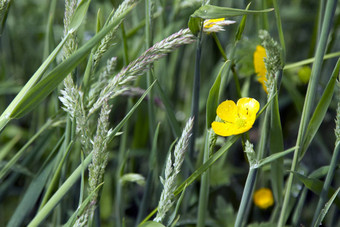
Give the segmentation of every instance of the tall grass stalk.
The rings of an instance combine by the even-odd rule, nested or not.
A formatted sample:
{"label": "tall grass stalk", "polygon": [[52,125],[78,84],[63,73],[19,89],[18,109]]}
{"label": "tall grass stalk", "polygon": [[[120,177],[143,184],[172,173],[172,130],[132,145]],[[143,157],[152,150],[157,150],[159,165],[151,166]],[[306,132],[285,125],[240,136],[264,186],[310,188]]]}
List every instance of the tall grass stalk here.
{"label": "tall grass stalk", "polygon": [[284,226],[288,215],[287,211],[291,195],[291,191],[293,182],[293,173],[298,167],[298,162],[300,146],[304,137],[306,128],[311,114],[314,103],[315,92],[318,81],[319,81],[322,63],[322,59],[323,59],[329,34],[335,11],[337,0],[329,0],[327,2],[325,14],[323,21],[320,39],[318,43],[315,55],[315,60],[313,65],[304,105],[299,128],[296,144],[296,149],[293,158],[291,167],[291,171],[287,182],[283,205],[279,219],[278,226]]}

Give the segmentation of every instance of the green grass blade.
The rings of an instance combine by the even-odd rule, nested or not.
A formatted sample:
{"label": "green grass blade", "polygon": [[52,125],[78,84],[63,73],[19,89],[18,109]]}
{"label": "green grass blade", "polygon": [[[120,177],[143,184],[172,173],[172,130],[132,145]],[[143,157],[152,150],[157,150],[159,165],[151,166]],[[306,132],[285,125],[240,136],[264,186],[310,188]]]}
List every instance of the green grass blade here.
{"label": "green grass blade", "polygon": [[160,97],[163,104],[164,104],[168,119],[169,119],[170,125],[174,134],[175,138],[180,137],[181,135],[181,130],[178,122],[175,115],[174,110],[172,107],[172,106],[168,97],[157,80],[156,81],[157,86],[159,97]]}
{"label": "green grass blade", "polygon": [[272,2],[273,2],[274,9],[276,20],[278,33],[279,33],[280,44],[282,49],[281,54],[281,62],[283,68],[285,64],[286,53],[286,49],[285,45],[284,34],[282,29],[282,25],[281,21],[280,12],[278,5],[277,0],[273,0]]}
{"label": "green grass blade", "polygon": [[166,227],[162,224],[154,221],[147,221],[149,222],[145,222],[145,223],[138,226],[139,227]]}
{"label": "green grass blade", "polygon": [[297,169],[299,162],[298,163],[300,148],[304,138],[306,129],[308,124],[314,103],[314,101],[317,85],[318,85],[321,72],[322,62],[325,52],[331,26],[336,8],[337,0],[328,0],[327,3],[320,39],[316,48],[315,61],[313,65],[310,80],[308,86],[305,100],[300,123],[299,128],[296,144],[296,151],[295,149],[291,167],[291,171],[287,182],[283,205],[278,223],[278,227],[284,226],[286,221],[288,207],[291,196],[291,191],[293,183],[293,172]]}
{"label": "green grass blade", "polygon": [[340,68],[340,58],[339,58],[333,72],[331,77],[318,104],[309,123],[307,128],[305,138],[302,147],[301,146],[300,160],[302,159],[309,145],[313,139],[319,128],[322,122],[323,121],[329,105],[332,99],[336,82],[336,80],[339,74]]}
{"label": "green grass blade", "polygon": [[109,144],[118,132],[128,120],[137,108],[141,103],[145,97],[149,92],[152,88],[156,82],[155,80],[151,85],[144,93],[134,105],[131,109],[125,116],[121,122],[114,128],[112,134],[111,132],[111,137],[107,140],[110,142],[108,142]]}
{"label": "green grass blade", "polygon": [[[238,27],[235,37],[235,42],[236,42],[240,41],[245,27],[247,16],[247,14],[246,14],[244,15],[243,15],[242,19]],[[250,6],[251,3],[249,3],[246,8],[245,10],[248,10]]]}
{"label": "green grass blade", "polygon": [[192,17],[196,18],[209,19],[213,19],[227,17],[241,16],[245,15],[263,13],[267,13],[273,11],[273,9],[256,10],[238,9],[234,8],[222,7],[211,5],[204,5],[194,12],[191,16]]}
{"label": "green grass blade", "polygon": [[[318,195],[320,195],[322,191],[324,183],[321,181],[315,178],[307,177],[297,172],[292,172],[305,186],[313,192]],[[334,188],[330,187],[328,192],[327,193],[328,198],[331,198],[332,194],[336,193],[335,192]],[[340,198],[336,197],[334,201],[337,206],[340,207]]]}
{"label": "green grass blade", "polygon": [[317,227],[322,225],[322,223],[321,223],[326,215],[335,199],[339,193],[340,191],[340,186],[334,193],[330,199],[325,205],[324,209],[322,209],[322,210],[319,214],[317,219],[314,225],[312,226]]}
{"label": "green grass blade", "polygon": [[219,97],[221,80],[221,75],[226,66],[228,61],[226,61],[221,67],[217,77],[209,92],[209,93],[206,106],[206,127],[207,129],[211,128],[211,123],[215,120],[216,116],[216,110],[218,106]]}
{"label": "green grass blade", "polygon": [[[240,136],[236,135],[237,136],[231,136],[229,140],[213,155],[202,165],[187,178],[174,192],[175,197],[176,196],[182,192],[185,188],[195,181],[198,177],[202,175],[202,173],[206,171],[212,165],[224,154],[228,151],[231,146],[237,141]],[[156,208],[140,223],[142,224],[146,222],[148,220],[157,212],[157,208]]]}
{"label": "green grass blade", "polygon": [[289,154],[295,150],[295,147],[293,147],[291,148],[281,152],[278,152],[267,157],[263,159],[259,160],[256,167],[259,168],[276,160],[283,157],[288,154]]}
{"label": "green grass blade", "polygon": [[88,8],[91,1],[92,0],[81,0],[81,1],[78,5],[73,15],[72,16],[69,26],[69,27],[67,30],[72,32],[77,30],[82,23],[87,13]]}
{"label": "green grass blade", "polygon": [[[273,155],[277,154],[278,151],[284,150],[283,134],[282,132],[281,119],[279,111],[279,106],[278,95],[276,94],[272,103],[271,108],[271,116],[270,137],[270,153]],[[284,159],[280,158],[275,161],[271,163],[271,182],[273,189],[273,193],[276,200],[278,204],[282,204],[283,196],[282,198],[283,190],[283,181],[284,183],[283,174],[283,160]]]}
{"label": "green grass blade", "polygon": [[[44,206],[50,197],[50,194],[51,196],[53,190],[58,187],[58,183],[60,178],[62,167],[63,166],[67,156],[68,156],[69,152],[70,151],[73,144],[73,142],[71,141],[66,150],[63,157],[62,158],[58,163],[58,165],[53,174],[53,176],[51,180],[51,182],[48,187],[40,205],[39,210]],[[63,149],[62,147],[61,149]]]}
{"label": "green grass blade", "polygon": [[[327,174],[319,200],[317,207],[314,213],[313,223],[316,224],[318,223],[318,220],[316,220],[317,216],[321,211],[322,206],[323,207],[327,197],[327,193],[329,189],[334,176],[337,165],[339,160],[340,154],[340,142],[338,142],[335,147],[332,157],[331,162],[328,173]],[[318,219],[320,217],[319,215]]]}
{"label": "green grass blade", "polygon": [[211,5],[205,5],[203,6],[202,6],[191,15],[188,24],[189,29],[190,29],[193,34],[197,35],[200,29],[202,19],[211,19],[220,18],[231,17],[247,15],[252,14],[265,13],[270,12],[274,9],[257,10],[239,9],[234,8],[222,7]]}
{"label": "green grass blade", "polygon": [[[309,58],[307,59],[293,63],[288,64],[284,66],[284,70],[286,70],[299,67],[309,64],[313,63],[315,60],[315,58]],[[338,52],[336,52],[324,55],[324,60],[333,58],[338,57],[340,56],[340,51]]]}
{"label": "green grass blade", "polygon": [[20,140],[21,136],[19,133],[17,136],[16,136],[2,147],[0,151],[0,162],[5,158],[8,153],[12,150],[15,145]]}
{"label": "green grass blade", "polygon": [[0,132],[2,131],[7,124],[13,117],[11,117],[13,111],[22,100],[27,94],[43,75],[54,60],[62,48],[66,41],[68,37],[69,36],[66,36],[43,63],[33,75],[31,78],[25,85],[13,100],[0,117]]}
{"label": "green grass blade", "polygon": [[25,194],[20,203],[17,207],[8,224],[8,226],[16,227],[17,226],[22,226],[22,223],[27,215],[31,212],[35,205],[41,193],[44,188],[48,178],[55,164],[53,160],[52,162],[47,165],[37,177],[33,179],[25,193]]}
{"label": "green grass blade", "polygon": [[[104,28],[91,39],[68,58],[51,71],[46,77],[33,87],[27,91],[20,101],[16,102],[14,106],[9,113],[9,118],[19,118],[23,116],[32,110],[54,90],[63,80],[80,62],[86,58],[93,47],[100,42],[102,38],[116,26],[120,23],[120,22],[132,8],[133,6],[118,17],[114,19],[112,23]],[[1,117],[0,122],[1,124]]]}
{"label": "green grass blade", "polygon": [[15,165],[15,164],[25,152],[28,147],[46,130],[50,127],[53,122],[51,121],[53,120],[49,120],[49,122],[48,120],[32,138],[17,152],[5,166],[1,169],[0,174],[0,182],[4,178],[13,165]]}
{"label": "green grass blade", "polygon": [[66,227],[70,227],[75,225],[74,224],[79,216],[83,213],[91,201],[92,197],[100,190],[104,183],[104,182],[100,184],[87,196],[87,197],[81,204],[77,209],[72,215],[69,219],[65,225],[62,226]]}
{"label": "green grass blade", "polygon": [[77,183],[80,176],[82,172],[82,169],[87,167],[90,163],[92,159],[92,151],[86,158],[83,163],[80,163],[80,164],[67,179],[59,188],[53,195],[45,205],[36,215],[31,221],[28,226],[30,227],[34,227],[40,225],[57,204],[59,204],[63,197],[65,196],[75,183]]}
{"label": "green grass blade", "polygon": [[[197,227],[204,227],[206,223],[206,216],[208,204],[209,192],[209,183],[210,185],[209,179],[210,177],[209,172],[209,168],[207,171],[203,172],[201,176],[201,180],[198,205],[197,223]],[[204,147],[203,160],[203,164],[209,159],[209,155],[210,151],[209,146],[210,148],[210,137],[211,133],[210,132],[211,129],[205,131],[205,140]]]}

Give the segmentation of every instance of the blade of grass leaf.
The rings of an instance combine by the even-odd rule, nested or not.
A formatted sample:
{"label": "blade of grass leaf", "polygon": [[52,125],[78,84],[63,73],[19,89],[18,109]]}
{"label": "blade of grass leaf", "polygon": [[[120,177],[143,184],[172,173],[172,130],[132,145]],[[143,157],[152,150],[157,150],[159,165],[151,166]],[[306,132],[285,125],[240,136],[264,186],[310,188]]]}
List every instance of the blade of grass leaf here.
{"label": "blade of grass leaf", "polygon": [[[297,172],[292,172],[305,186],[313,192],[318,195],[320,195],[322,191],[324,183],[322,181],[315,178],[313,178],[307,177]],[[330,187],[328,192],[327,193],[327,197],[331,199],[332,193],[333,195],[335,191],[334,188]],[[338,198],[335,198],[335,203],[339,208],[340,206],[340,198],[336,197]]]}
{"label": "blade of grass leaf", "polygon": [[282,68],[284,67],[285,63],[286,54],[286,50],[284,38],[284,34],[282,29],[282,25],[281,21],[280,12],[278,5],[277,0],[273,0],[272,2],[273,2],[274,9],[276,20],[278,33],[279,33],[280,44],[282,49],[281,54],[281,60]]}
{"label": "blade of grass leaf", "polygon": [[62,48],[68,38],[69,34],[67,34],[59,44],[43,63],[33,75],[30,79],[20,91],[13,100],[3,113],[1,114],[0,119],[0,134],[4,128],[7,124],[12,118],[10,116],[13,112],[14,108],[16,107],[32,88],[43,75],[54,60],[59,52]]}
{"label": "blade of grass leaf", "polygon": [[46,122],[34,136],[32,136],[30,140],[17,152],[5,166],[1,169],[0,174],[0,181],[2,181],[7,174],[10,169],[22,156],[25,152],[28,147],[46,130],[52,125],[53,121],[51,119]]}
{"label": "blade of grass leaf", "polygon": [[334,176],[336,167],[338,163],[340,155],[340,142],[338,142],[335,147],[334,150],[331,161],[329,169],[320,195],[317,207],[314,213],[313,224],[315,226],[319,226],[319,224],[323,218],[321,218],[319,214],[320,214],[322,208],[327,198],[327,193],[329,189]]}
{"label": "blade of grass leaf", "polygon": [[216,77],[215,81],[210,90],[209,93],[206,106],[206,127],[207,129],[211,128],[211,123],[215,120],[216,116],[216,110],[218,105],[219,97],[221,82],[221,76],[222,72],[227,64],[228,61],[226,61],[221,67],[217,77]]}
{"label": "blade of grass leaf", "polygon": [[[203,227],[206,225],[205,220],[208,205],[209,189],[209,177],[210,177],[209,173],[209,169],[201,174],[201,180],[199,196],[198,207],[197,223],[197,227]],[[209,145],[210,138],[210,134],[211,136],[210,130],[206,129],[205,132],[205,140],[204,147],[203,160],[203,164],[209,159],[209,155],[210,149],[209,150],[210,144]]]}
{"label": "blade of grass leaf", "polygon": [[178,123],[174,112],[172,106],[168,97],[165,93],[158,81],[157,79],[156,81],[159,97],[160,97],[163,104],[164,104],[169,122],[173,132],[175,138],[180,137],[181,135],[181,131]]}
{"label": "blade of grass leaf", "polygon": [[19,133],[18,135],[17,135],[7,143],[6,142],[6,146],[5,144],[0,151],[0,163],[6,156],[13,148],[17,143],[20,140],[21,136]]}
{"label": "blade of grass leaf", "polygon": [[[293,63],[292,63],[285,65],[283,69],[286,70],[299,67],[305,65],[313,63],[315,60],[315,58],[309,58],[307,59]],[[340,56],[340,52],[335,52],[333,53],[332,53],[324,55],[323,60],[329,59],[333,58],[338,57]]]}
{"label": "blade of grass leaf", "polygon": [[99,184],[87,197],[80,205],[77,209],[68,220],[66,224],[62,226],[66,227],[70,227],[75,225],[74,224],[76,221],[78,216],[80,216],[85,210],[87,206],[91,202],[92,198],[100,189],[103,186],[104,182],[100,184]]}
{"label": "blade of grass leaf", "polygon": [[194,12],[191,16],[192,17],[196,18],[209,19],[213,19],[227,17],[241,16],[251,14],[265,13],[273,11],[273,8],[270,9],[258,10],[238,9],[234,8],[222,7],[211,5],[204,5]]}
{"label": "blade of grass leaf", "polygon": [[[41,202],[38,210],[42,210],[41,209],[46,203],[50,197],[50,194],[51,196],[53,190],[57,187],[59,180],[62,168],[62,167],[64,164],[64,162],[70,151],[73,144],[72,140],[64,153],[64,155],[60,161],[59,162],[59,158],[57,159],[58,161],[58,165],[56,169],[53,174],[53,176],[49,185],[46,190],[46,192]],[[61,149],[63,149],[62,147]]]}
{"label": "blade of grass leaf", "polygon": [[340,67],[340,58],[339,58],[333,72],[331,77],[317,106],[312,116],[307,128],[302,147],[301,148],[299,160],[301,160],[303,157],[309,145],[313,139],[319,128],[323,120],[333,96],[335,84],[336,84],[336,80],[339,75]]}
{"label": "blade of grass leaf", "polygon": [[293,183],[293,173],[297,168],[300,149],[302,143],[305,135],[305,131],[308,124],[314,103],[315,93],[317,85],[319,81],[322,63],[322,60],[324,56],[328,38],[336,7],[337,0],[328,0],[327,3],[325,15],[323,21],[320,40],[318,43],[315,56],[315,61],[313,65],[310,80],[308,86],[305,100],[300,123],[296,144],[296,151],[295,149],[291,168],[291,172],[287,181],[286,188],[283,205],[278,223],[278,227],[284,227],[286,220],[286,216],[288,216],[287,210],[289,202],[291,195],[291,191]]}
{"label": "blade of grass leaf", "polygon": [[[184,188],[185,188],[195,181],[204,172],[219,159],[222,155],[226,153],[233,144],[238,140],[240,136],[236,135],[237,136],[231,136],[229,140],[214,154],[202,165],[187,178],[174,192],[175,197],[176,196],[182,192]],[[148,220],[157,212],[157,208],[155,208],[140,224],[144,223]]]}
{"label": "blade of grass leaf", "polygon": [[[270,154],[277,154],[278,151],[282,151],[284,148],[283,136],[279,108],[278,94],[277,92],[271,105],[271,116],[270,131],[269,129],[270,135]],[[271,177],[271,185],[272,183],[274,197],[279,205],[281,205],[283,200],[283,184],[284,180],[283,171],[283,160],[284,159],[280,158],[275,161],[271,163],[271,171],[270,169]]]}
{"label": "blade of grass leaf", "polygon": [[53,195],[45,205],[41,209],[31,221],[28,226],[33,227],[37,226],[43,222],[44,220],[57,204],[59,204],[61,200],[77,181],[81,174],[83,168],[88,166],[91,162],[93,153],[91,152],[86,158],[83,163],[80,164],[72,173]]}
{"label": "blade of grass leaf", "polygon": [[128,120],[140,104],[143,100],[145,97],[153,87],[156,82],[155,80],[151,85],[144,93],[134,105],[131,109],[120,122],[113,130],[111,134],[111,136],[108,140],[109,142],[107,143],[110,143],[116,134],[123,126]]}
{"label": "blade of grass leaf", "polygon": [[27,215],[31,212],[35,205],[41,193],[44,188],[48,178],[55,164],[56,157],[53,162],[52,160],[48,165],[43,168],[42,172],[33,179],[25,193],[25,194],[20,203],[17,207],[8,224],[8,226],[16,227],[17,226],[22,226],[24,220]]}
{"label": "blade of grass leaf", "polygon": [[[40,82],[30,89],[25,94],[15,105],[6,116],[11,119],[14,118],[19,118],[23,116],[29,112],[33,109],[53,91],[59,84],[80,62],[86,58],[88,54],[95,45],[113,28],[118,25],[123,18],[130,12],[133,7],[132,5],[131,7],[114,20],[113,22],[104,28],[98,33],[90,40],[80,48],[67,59],[60,64],[50,72]],[[0,122],[1,124],[1,117]]]}
{"label": "blade of grass leaf", "polygon": [[315,223],[313,226],[316,227],[320,226],[323,224],[321,223],[328,212],[328,211],[330,208],[335,199],[339,193],[340,191],[340,187],[339,187],[332,196],[329,201],[325,204],[324,209],[322,209],[320,213],[316,213],[319,214]]}

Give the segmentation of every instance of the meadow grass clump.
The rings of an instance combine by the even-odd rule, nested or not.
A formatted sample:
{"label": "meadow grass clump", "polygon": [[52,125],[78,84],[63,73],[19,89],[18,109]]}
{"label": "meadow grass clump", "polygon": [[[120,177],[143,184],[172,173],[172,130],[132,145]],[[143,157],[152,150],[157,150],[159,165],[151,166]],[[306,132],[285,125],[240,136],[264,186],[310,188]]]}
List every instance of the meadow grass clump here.
{"label": "meadow grass clump", "polygon": [[340,74],[339,16],[337,0],[284,2],[270,1],[176,1],[132,0],[110,1],[66,0],[62,3],[57,1],[12,1],[0,0],[0,178],[0,226],[198,226],[237,226],[339,226],[339,150],[340,124],[339,86]]}

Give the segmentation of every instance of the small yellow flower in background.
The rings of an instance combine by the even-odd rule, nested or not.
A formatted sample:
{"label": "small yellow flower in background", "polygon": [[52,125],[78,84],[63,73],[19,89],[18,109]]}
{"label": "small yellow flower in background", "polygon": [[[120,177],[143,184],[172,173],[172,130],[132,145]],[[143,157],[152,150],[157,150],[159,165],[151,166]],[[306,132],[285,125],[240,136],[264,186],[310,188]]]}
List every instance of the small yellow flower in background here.
{"label": "small yellow flower in background", "polygon": [[203,31],[207,33],[215,32],[224,31],[223,26],[229,25],[235,23],[236,21],[229,20],[225,20],[225,18],[219,18],[217,19],[208,19],[204,20],[203,27]]}
{"label": "small yellow flower in background", "polygon": [[262,188],[254,192],[253,198],[255,205],[262,209],[266,209],[273,205],[274,204],[274,200],[272,192],[269,188]]}
{"label": "small yellow flower in background", "polygon": [[261,106],[258,101],[252,98],[242,98],[237,101],[237,105],[233,100],[227,100],[221,103],[218,107],[216,111],[218,117],[222,119],[223,122],[215,122],[217,121],[212,122],[212,128],[214,132],[218,135],[223,136],[227,136],[240,134],[245,132],[249,130],[253,125],[256,119],[256,114]]}
{"label": "small yellow flower in background", "polygon": [[255,73],[257,74],[258,80],[262,85],[266,93],[268,93],[267,90],[267,88],[265,84],[265,81],[267,81],[266,76],[267,70],[265,66],[264,59],[265,58],[267,57],[265,48],[259,45],[256,46],[256,50],[254,53],[253,58]]}
{"label": "small yellow flower in background", "polygon": [[307,84],[310,78],[311,72],[311,68],[309,66],[305,66],[301,68],[300,69],[298,72],[298,76],[301,82],[305,84]]}

